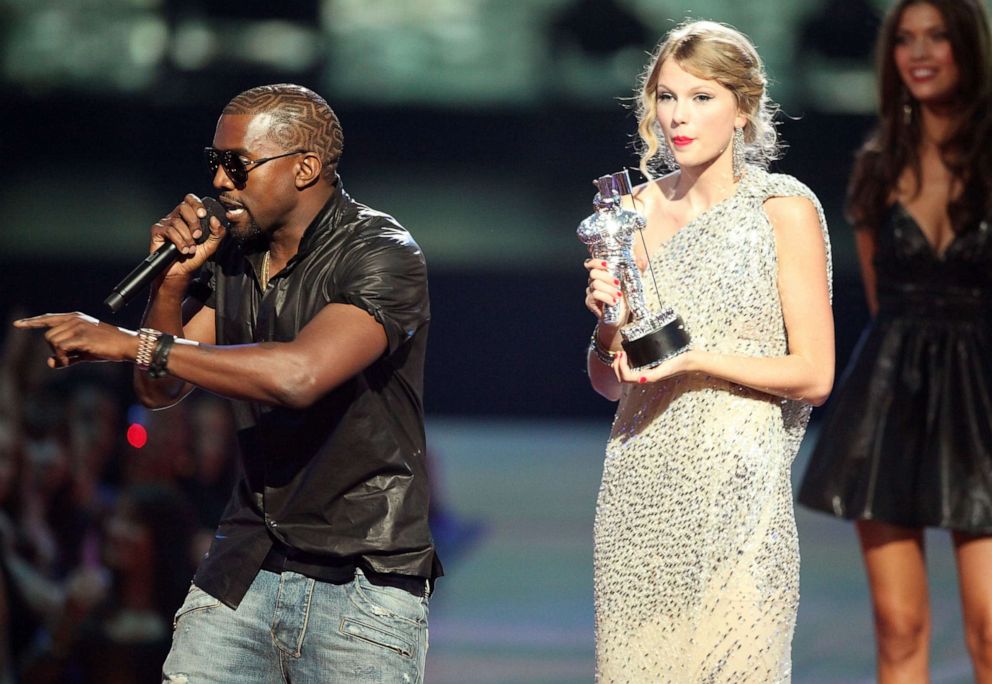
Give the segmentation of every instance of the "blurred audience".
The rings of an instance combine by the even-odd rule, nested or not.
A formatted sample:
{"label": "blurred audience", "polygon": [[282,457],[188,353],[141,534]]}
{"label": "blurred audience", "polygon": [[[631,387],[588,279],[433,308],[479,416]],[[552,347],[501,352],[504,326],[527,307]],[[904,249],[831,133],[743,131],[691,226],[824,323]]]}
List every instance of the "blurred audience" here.
{"label": "blurred audience", "polygon": [[[32,336],[7,326],[0,354],[0,684],[64,682],[70,684],[159,681],[160,668],[170,644],[173,615],[187,592],[197,557],[202,554],[231,489],[235,467],[233,429],[226,404],[209,395],[191,397],[179,411],[153,412],[126,407],[129,379],[123,367],[97,366],[84,372],[54,373],[45,368],[46,345],[40,336]],[[125,440],[129,423],[135,425],[134,439]]]}
{"label": "blurred audience", "polygon": [[[150,411],[138,405],[126,406],[131,395],[129,369],[112,363],[54,373],[44,366],[49,349],[42,338],[8,326],[0,351],[0,684],[90,683],[125,684],[160,680],[160,668],[170,645],[173,615],[185,596],[197,562],[207,549],[232,489],[238,466],[234,426],[228,403],[212,395],[198,392],[170,411]],[[434,490],[430,518],[437,541],[451,560],[464,554],[485,532],[480,522],[456,517]]]}
{"label": "blurred audience", "polygon": [[191,428],[189,458],[179,473],[179,484],[192,505],[196,518],[197,531],[192,542],[191,550],[194,566],[207,551],[234,484],[237,466],[236,450],[237,444],[232,415],[227,401],[213,395],[202,393],[192,397],[190,419],[186,424]]}
{"label": "blurred audience", "polygon": [[192,509],[176,489],[157,483],[142,483],[124,489],[102,527],[100,564],[84,564],[73,571],[61,588],[62,604],[58,617],[50,623],[47,633],[29,650],[22,664],[23,682],[55,683],[71,681],[83,683],[98,682],[106,684],[159,681],[162,663],[170,648],[172,617],[187,591],[193,568],[189,554],[183,552],[191,537],[194,523]]}

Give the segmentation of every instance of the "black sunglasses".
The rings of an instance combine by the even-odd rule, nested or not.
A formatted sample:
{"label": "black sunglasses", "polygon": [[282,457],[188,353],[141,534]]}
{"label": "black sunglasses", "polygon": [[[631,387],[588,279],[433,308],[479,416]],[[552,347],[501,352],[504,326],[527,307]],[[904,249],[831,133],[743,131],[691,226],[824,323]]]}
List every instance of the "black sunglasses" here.
{"label": "black sunglasses", "polygon": [[244,185],[247,181],[249,171],[266,162],[284,157],[306,152],[306,150],[300,149],[265,158],[255,159],[248,159],[231,150],[218,150],[212,147],[205,147],[204,151],[205,159],[212,176],[216,175],[218,168],[222,166],[232,182],[239,186]]}

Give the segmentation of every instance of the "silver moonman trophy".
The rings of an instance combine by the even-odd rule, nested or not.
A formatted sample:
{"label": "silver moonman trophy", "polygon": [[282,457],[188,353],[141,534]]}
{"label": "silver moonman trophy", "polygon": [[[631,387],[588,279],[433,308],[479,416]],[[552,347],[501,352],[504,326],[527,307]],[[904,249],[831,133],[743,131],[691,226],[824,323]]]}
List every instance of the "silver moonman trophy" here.
{"label": "silver moonman trophy", "polygon": [[[654,367],[689,349],[690,337],[681,318],[669,306],[656,313],[649,310],[645,304],[641,275],[637,267],[633,251],[634,235],[646,226],[645,218],[637,212],[624,209],[621,205],[622,197],[631,194],[631,185],[627,169],[613,174],[603,176],[593,182],[598,191],[593,202],[595,213],[583,220],[577,231],[579,239],[587,245],[593,258],[607,262],[607,269],[621,281],[620,287],[630,312],[629,322],[621,327],[622,346],[633,370],[641,370]],[[619,323],[619,305],[604,305],[602,323],[614,325]]]}

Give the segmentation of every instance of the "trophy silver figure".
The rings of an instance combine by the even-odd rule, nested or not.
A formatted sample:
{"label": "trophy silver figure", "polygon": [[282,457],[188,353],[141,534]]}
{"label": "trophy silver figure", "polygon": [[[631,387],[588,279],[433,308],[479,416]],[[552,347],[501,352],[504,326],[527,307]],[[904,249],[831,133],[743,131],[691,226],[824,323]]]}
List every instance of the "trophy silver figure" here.
{"label": "trophy silver figure", "polygon": [[[630,312],[629,322],[621,327],[622,346],[634,371],[651,368],[689,349],[690,337],[681,318],[669,306],[656,313],[650,311],[645,304],[641,275],[636,264],[633,251],[634,235],[646,226],[645,218],[637,212],[624,209],[621,205],[622,197],[631,194],[631,185],[627,169],[613,174],[603,176],[593,182],[598,191],[593,202],[595,213],[583,220],[577,231],[579,239],[588,246],[592,257],[607,262],[606,268],[621,281],[621,289]],[[602,323],[614,325],[619,324],[619,305],[604,305]]]}

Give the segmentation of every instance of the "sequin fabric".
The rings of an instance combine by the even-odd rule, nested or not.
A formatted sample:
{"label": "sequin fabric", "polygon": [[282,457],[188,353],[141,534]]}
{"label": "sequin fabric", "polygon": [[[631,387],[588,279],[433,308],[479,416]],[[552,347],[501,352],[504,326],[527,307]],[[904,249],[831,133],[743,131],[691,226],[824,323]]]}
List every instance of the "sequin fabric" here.
{"label": "sequin fabric", "polygon": [[[798,605],[799,557],[789,471],[809,419],[809,404],[775,397],[702,374],[689,374],[658,383],[625,386],[607,448],[594,528],[597,681],[603,683],[789,683],[792,639]],[[696,348],[735,355],[778,356],[787,354],[786,333],[777,285],[777,261],[774,233],[762,203],[773,196],[798,196],[810,199],[818,210],[829,261],[829,242],[822,208],[811,190],[793,178],[749,166],[733,195],[688,223],[650,257],[654,276],[643,274],[646,303],[655,311],[671,305],[683,318]]]}

